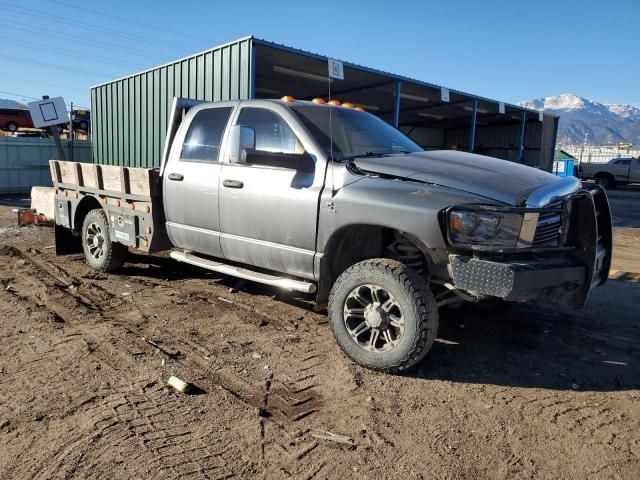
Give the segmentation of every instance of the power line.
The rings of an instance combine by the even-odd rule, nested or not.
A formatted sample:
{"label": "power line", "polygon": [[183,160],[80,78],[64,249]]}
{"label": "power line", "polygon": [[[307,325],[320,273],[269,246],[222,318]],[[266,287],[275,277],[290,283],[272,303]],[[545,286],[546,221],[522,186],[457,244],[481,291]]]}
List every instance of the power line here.
{"label": "power line", "polygon": [[111,78],[113,75],[106,75],[102,73],[69,67],[33,60],[28,60],[17,57],[10,56],[8,55],[0,54],[0,59],[4,58],[5,59],[13,63],[17,63],[26,65],[31,66],[39,66],[47,68],[51,68],[57,70],[61,70],[66,72],[70,72],[88,76],[106,78]]}
{"label": "power line", "polygon": [[[5,91],[0,90],[0,94],[12,96],[19,98],[23,100],[27,99],[37,101],[42,100],[42,98],[34,97],[11,92]],[[74,102],[73,105],[75,107],[87,110],[90,110],[90,108],[79,105]],[[72,103],[65,103],[66,106],[70,107]]]}
{"label": "power line", "polygon": [[147,37],[133,34],[124,31],[98,25],[87,22],[79,21],[74,21],[62,16],[53,14],[43,14],[38,10],[20,6],[13,4],[4,2],[0,2],[1,5],[13,12],[22,15],[50,20],[53,18],[60,22],[71,26],[83,28],[95,32],[115,36],[132,40],[145,42],[150,44],[154,44],[171,48],[187,48],[186,46],[182,46],[160,41],[154,40]]}
{"label": "power line", "polygon": [[106,63],[118,66],[127,65],[137,69],[141,68],[139,64],[130,63],[108,58],[61,48],[35,43],[15,40],[10,37],[5,37],[0,35],[0,39],[3,39],[5,43],[16,45],[20,47],[29,48],[37,50],[51,51],[58,54],[84,59],[92,59],[101,61],[101,63]]}
{"label": "power line", "polygon": [[40,35],[45,34],[48,36],[53,36],[68,41],[72,39],[79,43],[88,44],[100,47],[106,47],[113,50],[117,50],[134,55],[158,59],[163,57],[163,55],[143,50],[135,49],[104,41],[97,41],[90,39],[85,36],[76,35],[64,32],[61,32],[43,27],[33,28],[28,24],[13,20],[11,22],[0,19],[0,23],[4,23],[5,28],[11,28]]}
{"label": "power line", "polygon": [[0,89],[0,94],[9,95],[22,98],[23,99],[39,100],[39,98],[33,97],[27,95],[23,95],[11,92],[5,91],[1,91]]}
{"label": "power line", "polygon": [[12,80],[16,80],[21,82],[32,83],[38,85],[43,85],[49,87],[61,88],[63,89],[81,91],[87,93],[89,88],[84,88],[68,86],[61,85],[57,84],[53,84],[48,82],[40,82],[36,80],[0,74],[0,78],[3,78]]}
{"label": "power line", "polygon": [[185,33],[147,24],[129,19],[108,14],[62,1],[58,0],[45,0],[51,3],[57,4],[83,11],[93,14],[143,27],[188,38],[199,40],[208,41],[205,38],[191,35]]}

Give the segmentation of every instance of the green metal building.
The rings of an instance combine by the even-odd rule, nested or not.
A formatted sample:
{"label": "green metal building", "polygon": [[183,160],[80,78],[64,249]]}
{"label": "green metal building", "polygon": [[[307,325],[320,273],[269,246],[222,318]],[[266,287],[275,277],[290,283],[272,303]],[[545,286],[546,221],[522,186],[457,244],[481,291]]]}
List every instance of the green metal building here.
{"label": "green metal building", "polygon": [[[327,98],[329,82],[327,75],[327,57],[262,40],[250,36],[138,73],[91,87],[93,159],[95,163],[158,168],[162,154],[171,102],[175,96],[208,101],[256,98],[279,98],[284,95],[291,95],[297,99]],[[551,115],[393,74],[344,62],[344,80],[331,80],[332,97],[357,104],[399,128],[427,149],[457,149],[479,153],[551,170],[559,118]]]}

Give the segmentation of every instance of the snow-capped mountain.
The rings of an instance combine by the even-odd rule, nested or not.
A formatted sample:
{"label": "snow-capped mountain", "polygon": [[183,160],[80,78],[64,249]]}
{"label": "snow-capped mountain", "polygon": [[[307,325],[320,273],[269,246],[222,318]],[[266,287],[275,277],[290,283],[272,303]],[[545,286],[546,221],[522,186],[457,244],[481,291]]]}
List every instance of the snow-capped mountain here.
{"label": "snow-capped mountain", "polygon": [[27,108],[26,106],[20,103],[13,100],[5,99],[1,99],[0,97],[0,108],[13,108],[20,109]]}
{"label": "snow-capped mountain", "polygon": [[603,144],[623,142],[640,146],[640,108],[634,105],[626,104],[604,104],[567,93],[556,96],[551,96],[518,103],[523,107],[538,110],[560,116],[558,142],[563,143],[582,143],[587,135],[589,144]]}

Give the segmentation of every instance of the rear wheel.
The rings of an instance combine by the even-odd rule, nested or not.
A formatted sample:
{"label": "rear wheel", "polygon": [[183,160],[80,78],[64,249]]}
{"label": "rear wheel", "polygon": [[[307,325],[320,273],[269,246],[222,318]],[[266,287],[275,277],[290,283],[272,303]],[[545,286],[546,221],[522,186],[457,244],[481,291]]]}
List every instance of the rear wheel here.
{"label": "rear wheel", "polygon": [[111,241],[109,231],[109,224],[104,210],[100,209],[96,209],[89,211],[84,220],[82,231],[82,243],[84,252],[86,259],[90,266],[96,270],[103,272],[109,272],[120,268],[125,262],[128,250],[126,246],[116,242]]}
{"label": "rear wheel", "polygon": [[616,186],[614,178],[611,175],[607,174],[602,174],[597,176],[596,176],[595,180],[597,184],[601,186],[606,189],[612,189]]}
{"label": "rear wheel", "polygon": [[420,361],[432,346],[438,327],[438,317],[435,299],[424,279],[407,266],[397,261],[381,258],[360,262],[346,269],[335,282],[330,295],[328,308],[332,330],[339,346],[350,359],[367,368],[393,373],[408,369]]}

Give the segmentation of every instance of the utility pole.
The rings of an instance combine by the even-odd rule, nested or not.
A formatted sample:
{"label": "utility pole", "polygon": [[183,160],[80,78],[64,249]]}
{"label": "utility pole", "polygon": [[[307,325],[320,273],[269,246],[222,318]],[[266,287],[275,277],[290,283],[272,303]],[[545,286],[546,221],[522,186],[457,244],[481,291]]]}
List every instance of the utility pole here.
{"label": "utility pole", "polygon": [[73,163],[74,159],[74,138],[73,117],[74,112],[73,107],[73,102],[71,102],[70,105],[70,113],[69,130],[70,152],[70,159]]}

